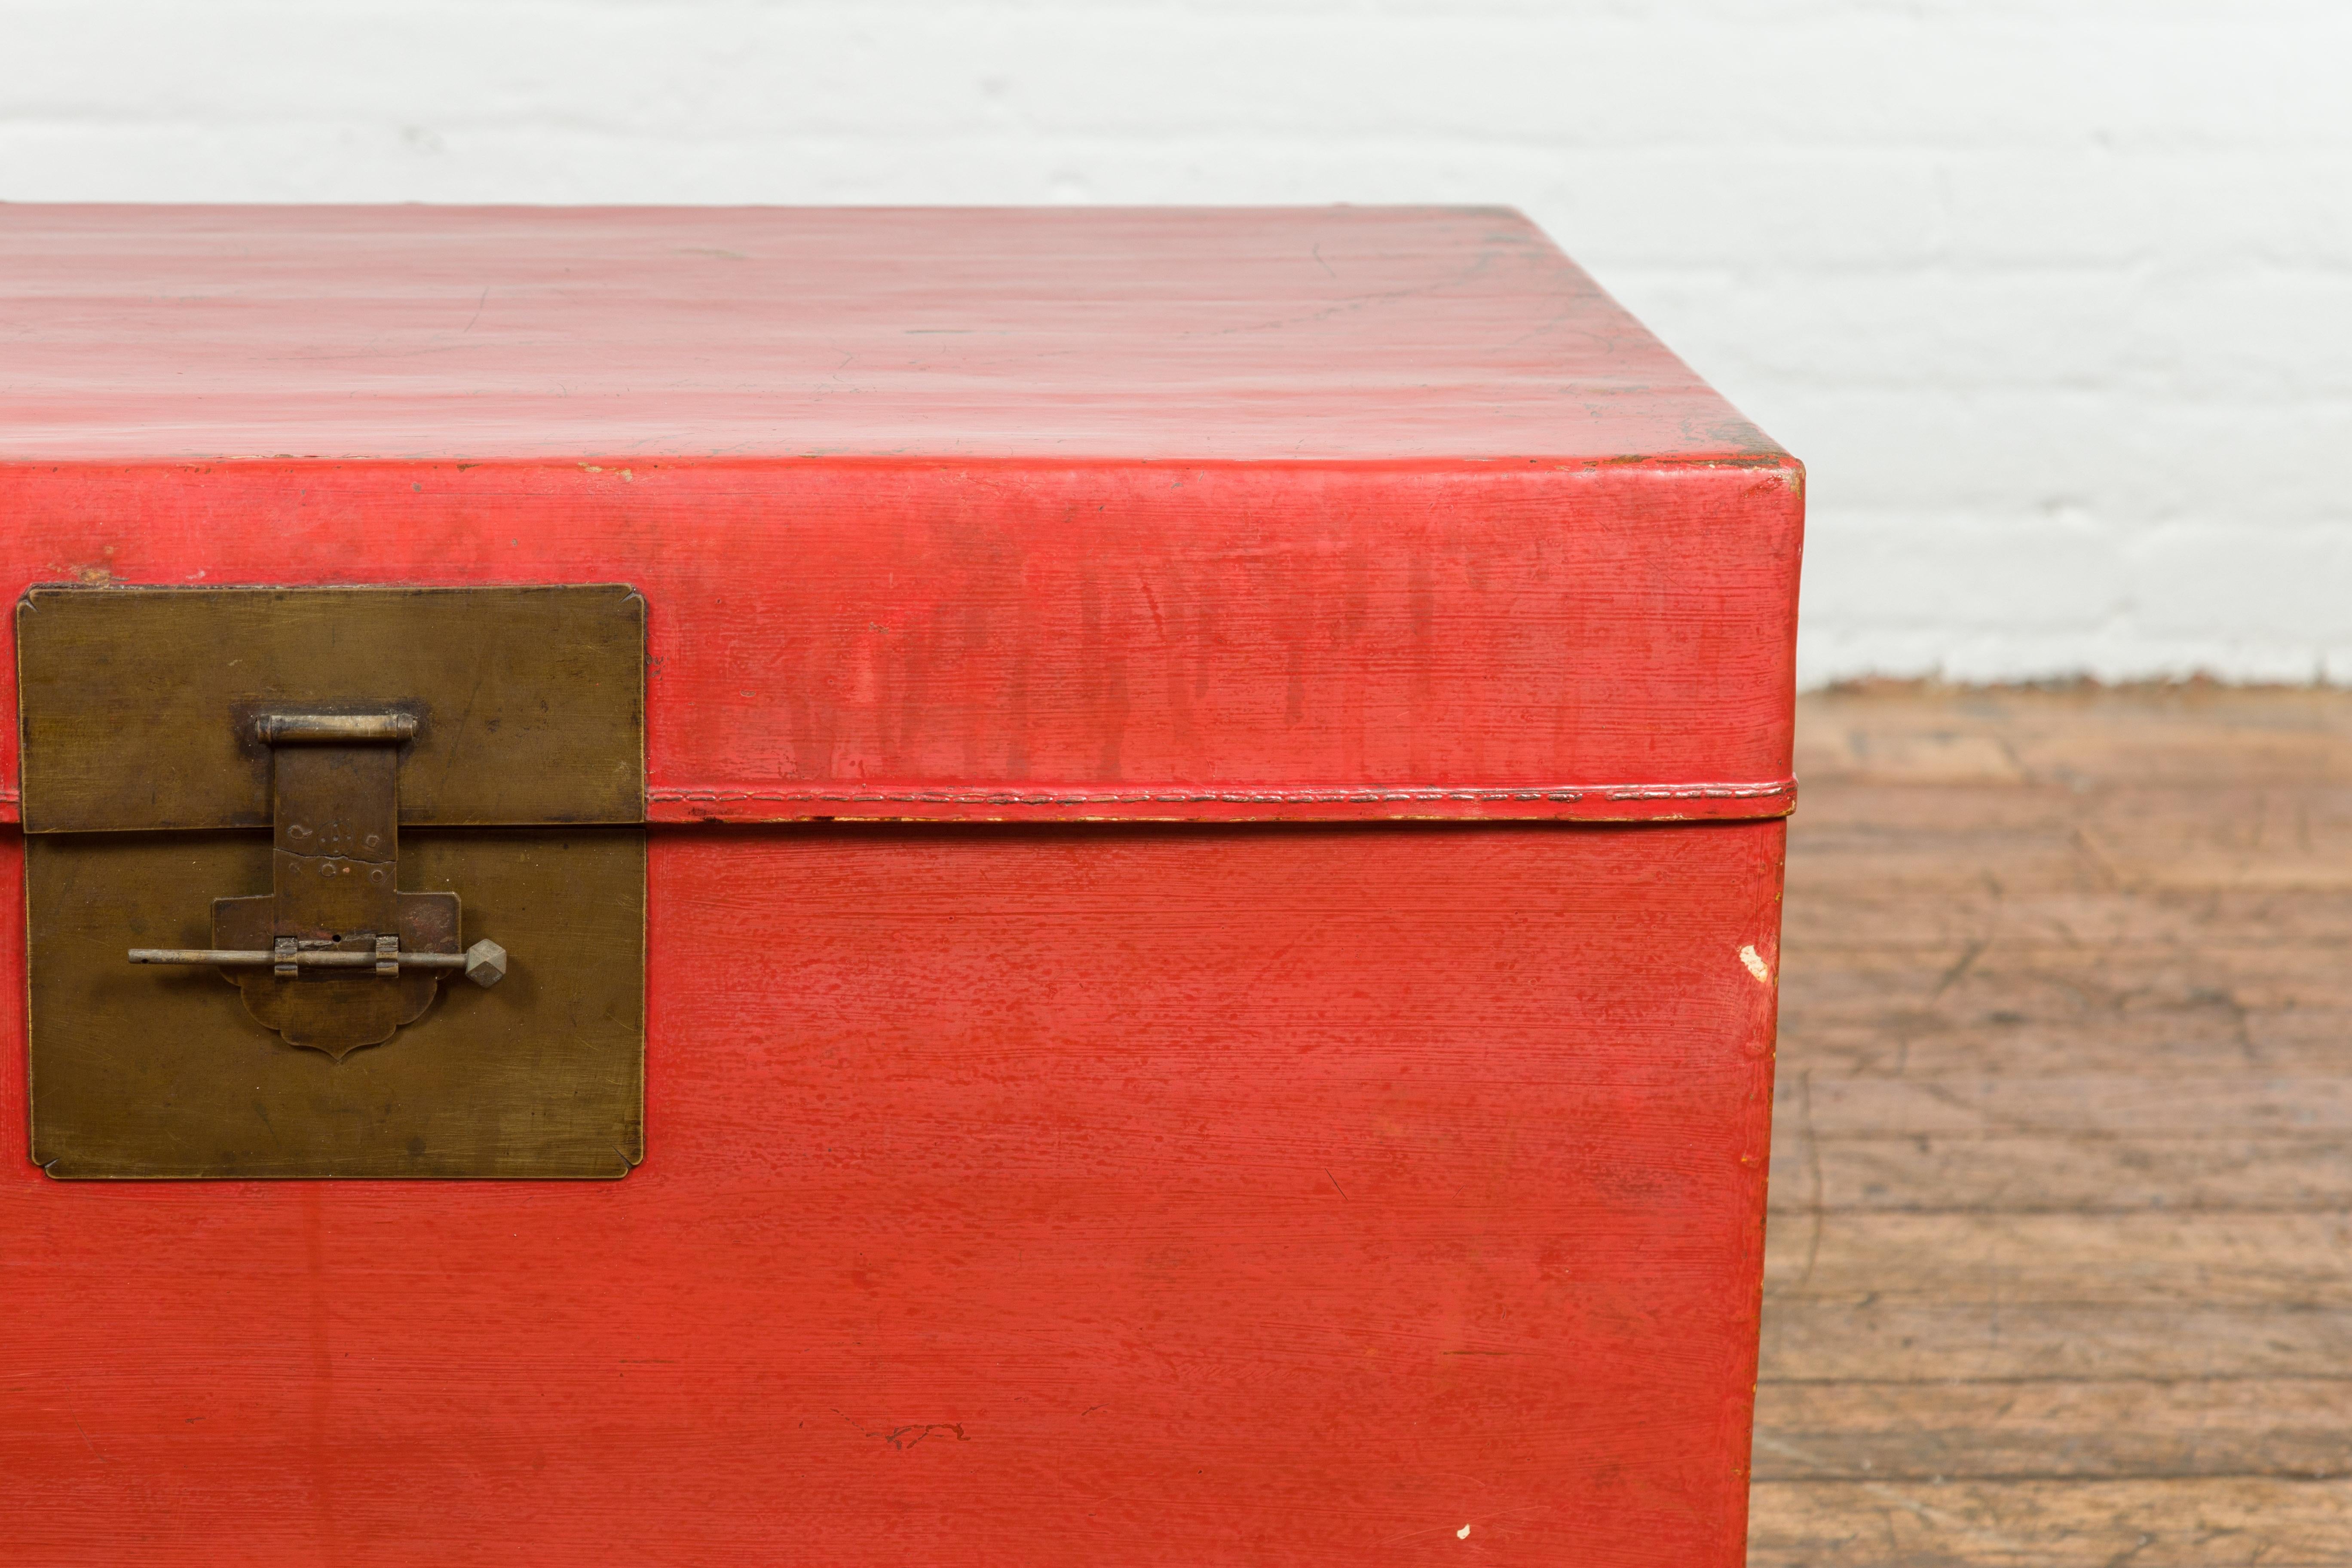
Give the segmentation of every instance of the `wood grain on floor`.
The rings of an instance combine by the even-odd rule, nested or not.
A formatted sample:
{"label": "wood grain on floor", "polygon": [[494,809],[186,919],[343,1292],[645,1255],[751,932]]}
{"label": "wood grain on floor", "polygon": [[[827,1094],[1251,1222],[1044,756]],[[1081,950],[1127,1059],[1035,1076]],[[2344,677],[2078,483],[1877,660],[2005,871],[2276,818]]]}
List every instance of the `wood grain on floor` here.
{"label": "wood grain on floor", "polygon": [[1754,1568],[1940,1565],[2308,1565],[2352,1563],[2352,692],[2206,688],[1985,691],[1889,686],[1803,699],[1786,907],[1780,1074],[1750,1543]]}

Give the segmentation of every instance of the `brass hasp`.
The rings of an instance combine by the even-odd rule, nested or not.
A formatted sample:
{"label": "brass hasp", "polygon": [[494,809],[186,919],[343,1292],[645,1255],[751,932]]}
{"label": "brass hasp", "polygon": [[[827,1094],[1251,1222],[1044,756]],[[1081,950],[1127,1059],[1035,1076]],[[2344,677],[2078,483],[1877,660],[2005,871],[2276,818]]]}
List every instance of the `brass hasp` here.
{"label": "brass hasp", "polygon": [[485,939],[460,952],[460,901],[454,892],[404,892],[398,889],[397,773],[401,748],[419,731],[415,713],[268,713],[253,720],[254,738],[270,750],[273,826],[273,891],[214,900],[212,949],[131,949],[131,963],[209,964],[239,987],[247,1013],[292,1044],[341,1058],[354,1049],[382,1043],[430,1007],[444,973],[456,971],[486,988],[505,976],[506,950]]}

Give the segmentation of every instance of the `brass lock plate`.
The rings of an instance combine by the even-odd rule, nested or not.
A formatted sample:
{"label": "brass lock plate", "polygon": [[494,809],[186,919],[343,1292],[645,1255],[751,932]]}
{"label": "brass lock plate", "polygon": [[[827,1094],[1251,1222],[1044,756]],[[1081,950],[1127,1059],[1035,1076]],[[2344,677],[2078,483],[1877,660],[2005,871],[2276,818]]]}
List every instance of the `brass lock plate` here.
{"label": "brass lock plate", "polygon": [[607,1178],[624,1175],[643,1155],[644,940],[643,601],[626,587],[593,586],[430,589],[34,589],[16,615],[26,833],[32,1158],[58,1178],[336,1177]]}

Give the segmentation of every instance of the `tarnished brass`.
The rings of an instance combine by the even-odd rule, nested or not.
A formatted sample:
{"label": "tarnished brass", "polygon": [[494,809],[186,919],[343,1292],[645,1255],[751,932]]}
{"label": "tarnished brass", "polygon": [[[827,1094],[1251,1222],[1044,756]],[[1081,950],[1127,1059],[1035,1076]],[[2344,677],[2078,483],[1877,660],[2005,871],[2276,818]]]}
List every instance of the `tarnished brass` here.
{"label": "tarnished brass", "polygon": [[[642,823],[643,603],[627,589],[35,589],[20,605],[17,624],[26,802],[34,1154],[57,1176],[618,1176],[642,1153],[643,844]],[[461,952],[461,892],[514,949],[486,940]],[[257,777],[271,834],[175,831],[245,827]],[[476,982],[466,1001],[434,999],[453,970]],[[86,970],[105,931],[114,933],[108,977]],[[496,1008],[473,1000],[504,979]],[[211,965],[210,974],[132,965]],[[193,924],[213,893],[209,932]]]}
{"label": "tarnished brass", "polygon": [[18,604],[16,620],[25,826],[30,833],[269,826],[271,744],[257,734],[256,720],[285,714],[412,715],[419,727],[404,748],[399,820],[409,826],[635,823],[643,821],[644,601],[622,585],[457,588],[32,588]]}
{"label": "tarnished brass", "polygon": [[54,1176],[79,1178],[331,1177],[608,1178],[623,1176],[642,1155],[644,834],[636,829],[409,830],[402,842],[403,876],[417,889],[463,893],[468,920],[499,933],[519,956],[499,986],[448,985],[429,1012],[385,1045],[333,1058],[291,1046],[248,1017],[237,991],[211,968],[140,968],[123,962],[126,947],[197,944],[210,917],[188,889],[268,884],[269,842],[248,833],[37,835],[27,838],[26,889],[37,924],[29,993],[32,1158]]}
{"label": "tarnished brass", "polygon": [[[502,949],[470,965],[459,952],[461,907],[455,894],[399,891],[396,746],[417,734],[415,714],[264,714],[253,721],[257,736],[273,747],[273,889],[269,894],[215,899],[212,951],[133,948],[127,954],[131,963],[213,963],[241,988],[248,1013],[293,1044],[341,1058],[355,1048],[381,1044],[425,1012],[438,990],[437,968],[463,968],[481,985],[494,984],[505,971]],[[396,982],[394,985],[364,984],[368,977]]]}
{"label": "tarnished brass", "polygon": [[405,711],[368,714],[295,713],[263,713],[254,720],[255,737],[264,744],[400,742],[415,739],[418,730],[416,715]]}

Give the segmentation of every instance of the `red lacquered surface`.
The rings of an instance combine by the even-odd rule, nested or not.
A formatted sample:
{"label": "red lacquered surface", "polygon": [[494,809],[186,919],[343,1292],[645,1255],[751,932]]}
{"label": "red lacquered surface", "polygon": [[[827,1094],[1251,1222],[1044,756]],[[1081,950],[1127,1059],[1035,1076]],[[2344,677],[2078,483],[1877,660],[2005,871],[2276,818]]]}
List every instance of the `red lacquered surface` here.
{"label": "red lacquered surface", "polygon": [[[18,1560],[40,1563],[1512,1562],[1727,1568],[1741,1555],[1803,474],[1515,215],[1486,210],[1174,214],[0,209],[0,593],[38,583],[631,582],[648,600],[649,952],[648,1159],[615,1184],[72,1184],[0,1169],[0,1490]],[[14,815],[15,727],[0,725],[0,815]]]}
{"label": "red lacquered surface", "polygon": [[[668,818],[1418,816],[1627,817],[1776,815],[1789,809],[1789,721],[1801,500],[1793,466],[1423,468],[1283,465],[1176,468],[808,462],[639,466],[422,464],[0,465],[0,593],[58,579],[172,584],[628,581],[648,599],[648,769],[655,815]],[[0,729],[0,782],[14,810],[16,733]]]}
{"label": "red lacquered surface", "polygon": [[[1785,812],[1802,472],[1517,215],[1499,209],[1276,209],[1199,212],[0,207],[1,589],[40,580],[226,583],[632,581],[652,605],[648,763],[655,815],[670,819],[1759,816]],[[15,740],[0,735],[0,807],[13,800]]]}
{"label": "red lacquered surface", "polygon": [[1740,1556],[1770,1071],[1781,826],[661,829],[652,859],[648,1159],[623,1183],[578,1184],[58,1184],[22,1163],[0,1171],[0,1331],[10,1350],[0,1460],[16,1562],[79,1563],[1526,1563],[1729,1568]]}
{"label": "red lacquered surface", "polygon": [[0,205],[0,314],[10,329],[0,374],[0,459],[750,458],[850,456],[1146,462],[1640,458],[1678,462],[1784,456],[1521,216],[1505,208],[1004,209],[86,207]]}

